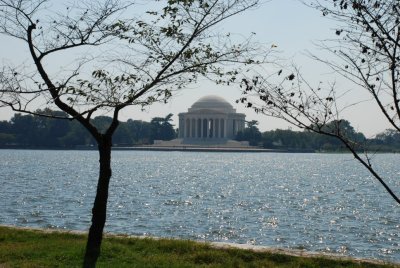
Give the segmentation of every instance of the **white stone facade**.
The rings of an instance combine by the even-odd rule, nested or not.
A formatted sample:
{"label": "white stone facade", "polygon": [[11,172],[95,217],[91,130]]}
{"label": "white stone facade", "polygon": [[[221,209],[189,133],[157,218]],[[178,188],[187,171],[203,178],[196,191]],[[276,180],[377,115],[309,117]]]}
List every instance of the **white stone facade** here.
{"label": "white stone facade", "polygon": [[188,112],[179,114],[179,138],[183,139],[185,143],[196,142],[210,142],[225,141],[230,139],[234,139],[237,133],[245,128],[245,114],[237,113],[236,112],[232,105],[222,98],[218,96],[210,95],[201,98],[193,104],[191,108],[188,109]]}

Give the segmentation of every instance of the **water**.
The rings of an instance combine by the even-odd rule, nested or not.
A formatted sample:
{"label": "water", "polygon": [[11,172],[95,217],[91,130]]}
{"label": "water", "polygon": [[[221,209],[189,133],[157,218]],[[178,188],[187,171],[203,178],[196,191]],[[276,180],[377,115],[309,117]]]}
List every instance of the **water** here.
{"label": "water", "polygon": [[[211,241],[220,241],[316,251],[400,262],[400,208],[366,170],[348,154],[218,153],[169,152],[113,151],[113,171],[106,228],[107,232],[182,238]],[[87,230],[89,226],[91,209],[95,194],[98,168],[98,156],[96,151],[54,151],[0,150],[0,224],[35,227]],[[396,192],[400,193],[399,167],[400,155],[387,154],[373,156],[373,163]]]}

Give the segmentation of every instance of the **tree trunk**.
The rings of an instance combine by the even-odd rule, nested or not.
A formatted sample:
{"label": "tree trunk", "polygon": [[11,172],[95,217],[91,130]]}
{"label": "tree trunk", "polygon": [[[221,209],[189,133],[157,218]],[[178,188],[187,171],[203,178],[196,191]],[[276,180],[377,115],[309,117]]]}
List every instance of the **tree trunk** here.
{"label": "tree trunk", "polygon": [[88,237],[84,259],[83,267],[95,267],[100,253],[103,231],[105,225],[106,219],[107,204],[109,183],[112,174],[111,169],[111,138],[104,138],[104,135],[102,141],[98,143],[100,169],[96,195],[92,211],[92,223],[90,227]]}

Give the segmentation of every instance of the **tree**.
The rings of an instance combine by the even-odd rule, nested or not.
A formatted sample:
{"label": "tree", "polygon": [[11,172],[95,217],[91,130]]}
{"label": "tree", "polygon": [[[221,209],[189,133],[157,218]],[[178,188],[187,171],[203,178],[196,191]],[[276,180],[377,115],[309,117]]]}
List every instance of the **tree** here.
{"label": "tree", "polygon": [[[352,141],[354,145],[355,144],[363,145],[365,143],[366,139],[363,133],[359,132],[356,132],[352,125],[351,127],[350,122],[344,119],[340,119],[342,120],[333,120],[321,126],[314,124],[313,123],[310,127],[305,130],[312,129],[316,129],[312,132],[319,132],[320,127],[323,132],[332,133],[340,133],[341,136],[346,140]],[[332,143],[336,144],[340,143],[340,140],[333,137],[328,137],[331,142]]]}
{"label": "tree", "polygon": [[14,142],[15,140],[15,136],[11,134],[7,133],[0,133],[0,145],[6,145]]}
{"label": "tree", "polygon": [[[25,145],[32,144],[32,139],[33,141],[36,137],[36,133],[37,133],[35,124],[33,122],[33,116],[29,115],[27,115],[15,114],[11,120],[11,122],[12,128],[15,134],[16,138],[20,144]],[[27,133],[32,133],[28,136]]]}
{"label": "tree", "polygon": [[276,130],[264,132],[262,135],[263,146],[266,148],[276,148],[300,150],[317,150],[321,149],[321,141],[316,141],[314,133],[303,131],[293,131],[289,129],[284,130],[280,129],[276,129]]}
{"label": "tree", "polygon": [[151,139],[154,143],[154,140],[171,140],[175,138],[176,134],[172,124],[171,123],[173,114],[171,113],[164,117],[165,118],[160,117],[156,117],[152,119],[150,123],[151,125]]}
{"label": "tree", "polygon": [[10,123],[6,121],[0,121],[0,145],[6,145],[15,142],[15,136],[16,135],[12,134],[12,127]]}
{"label": "tree", "polygon": [[[399,96],[400,72],[400,2],[396,0],[387,0],[383,1],[375,0],[325,0],[327,1],[313,1],[312,6],[321,11],[323,15],[332,18],[338,22],[339,28],[335,30],[335,39],[323,42],[321,47],[332,53],[334,59],[323,59],[313,56],[317,60],[324,62],[336,72],[351,81],[357,89],[361,89],[369,93],[382,113],[395,131],[400,132],[400,100]],[[295,70],[279,70],[267,78],[265,74],[243,79],[242,85],[245,96],[240,100],[257,112],[283,119],[290,123],[306,130],[332,137],[340,141],[369,172],[379,181],[394,200],[400,205],[400,198],[385,182],[384,177],[374,167],[368,154],[359,154],[364,149],[361,142],[364,137],[349,135],[348,129],[342,127],[346,122],[340,119],[340,95],[334,85],[326,86],[321,83],[316,86],[311,85],[300,73],[295,67]]]}
{"label": "tree", "polygon": [[143,121],[139,120],[134,120],[130,119],[126,122],[126,126],[128,130],[131,133],[131,137],[133,144],[148,144],[150,143],[151,129],[151,124],[148,122]]}
{"label": "tree", "polygon": [[241,141],[249,141],[249,144],[253,146],[256,146],[261,140],[261,133],[258,128],[257,126],[259,123],[258,121],[254,120],[250,121],[247,121],[247,126],[243,131],[239,131],[236,137],[236,140]]}
{"label": "tree", "polygon": [[[66,147],[87,146],[93,145],[95,142],[89,132],[78,122],[74,120],[70,122],[70,128],[69,130],[64,136],[60,138],[60,145]],[[58,119],[54,119],[52,120],[56,120]]]}
{"label": "tree", "polygon": [[[99,255],[106,215],[109,182],[111,177],[111,155],[112,137],[119,124],[118,117],[121,110],[132,105],[138,105],[144,107],[156,102],[167,102],[174,92],[197,80],[200,75],[219,83],[234,82],[244,66],[258,62],[255,55],[261,55],[248,39],[236,43],[225,34],[219,34],[212,31],[214,26],[235,15],[257,6],[259,0],[176,0],[148,2],[148,11],[143,10],[143,4],[125,3],[119,0],[108,0],[69,2],[69,6],[62,6],[59,1],[41,0],[0,0],[0,33],[26,43],[32,65],[4,66],[0,73],[0,102],[16,111],[37,114],[32,107],[47,107],[53,110],[58,109],[68,114],[68,118],[78,121],[91,135],[98,145],[99,157],[99,176],[84,260],[84,267],[94,267]],[[103,129],[98,129],[90,119],[96,114],[109,113],[113,120]],[[126,18],[128,13],[137,10],[143,11],[135,18]],[[57,58],[68,59],[72,62],[56,62]],[[77,59],[74,55],[83,55]]]}
{"label": "tree", "polygon": [[10,133],[11,129],[12,128],[10,123],[7,121],[0,121],[0,132],[3,133]]}
{"label": "tree", "polygon": [[386,129],[385,131],[376,135],[375,139],[381,141],[383,144],[388,145],[396,146],[397,147],[400,143],[400,133],[393,129]]}
{"label": "tree", "polygon": [[[43,116],[33,116],[33,123],[37,133],[33,133],[35,137],[35,141],[33,141],[33,145],[38,146],[46,146],[55,147],[60,146],[60,138],[64,136],[65,134],[69,132],[69,124],[68,120],[54,120],[51,116],[66,117],[67,115],[63,112],[58,111],[54,111],[47,109],[42,110],[38,109],[35,113],[49,116],[51,117]],[[24,132],[23,135],[27,135]]]}

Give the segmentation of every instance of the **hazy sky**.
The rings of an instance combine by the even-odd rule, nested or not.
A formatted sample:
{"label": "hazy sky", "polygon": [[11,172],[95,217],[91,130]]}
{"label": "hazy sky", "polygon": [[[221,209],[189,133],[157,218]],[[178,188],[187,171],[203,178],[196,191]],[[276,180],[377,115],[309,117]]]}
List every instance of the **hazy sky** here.
{"label": "hazy sky", "polygon": [[[317,11],[305,6],[297,0],[273,0],[264,4],[258,9],[249,11],[226,22],[218,27],[218,31],[233,32],[245,35],[255,32],[257,41],[278,46],[279,56],[288,59],[300,67],[307,79],[316,84],[320,81],[329,82],[336,82],[338,86],[345,90],[355,88],[352,84],[331,73],[327,67],[310,59],[305,53],[306,50],[316,53],[320,53],[313,43],[334,36],[335,22],[331,21],[324,17]],[[240,97],[240,90],[235,87],[229,87],[217,86],[211,83],[202,81],[196,85],[183,90],[176,95],[166,104],[155,104],[143,111],[134,107],[127,108],[121,112],[120,120],[124,121],[130,118],[149,121],[154,116],[164,116],[170,113],[174,113],[174,122],[177,126],[177,114],[185,111],[200,97],[211,94],[221,96],[231,103],[238,111],[247,114],[246,120],[259,120],[261,131],[290,127],[286,123],[279,120],[256,114],[252,111],[234,102]],[[343,117],[349,120],[356,130],[364,132],[368,137],[385,129],[388,125],[379,112],[373,102],[365,102],[344,112]],[[2,63],[21,57],[21,50],[26,52],[27,47],[22,44],[14,42],[7,38],[0,36],[0,58]],[[348,103],[352,103],[354,99],[369,99],[367,95],[360,90],[356,90],[348,96]],[[9,108],[0,108],[0,120],[9,120],[13,114]]]}

